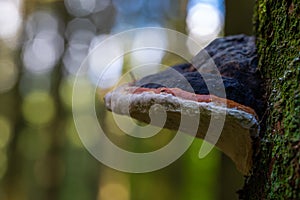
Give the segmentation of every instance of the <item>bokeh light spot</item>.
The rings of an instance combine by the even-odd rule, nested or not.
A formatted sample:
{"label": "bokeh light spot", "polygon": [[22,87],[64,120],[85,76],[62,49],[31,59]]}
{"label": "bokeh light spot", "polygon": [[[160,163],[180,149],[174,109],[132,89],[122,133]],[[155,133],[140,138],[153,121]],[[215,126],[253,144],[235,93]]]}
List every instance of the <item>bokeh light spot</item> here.
{"label": "bokeh light spot", "polygon": [[88,53],[88,46],[83,44],[71,44],[66,51],[63,58],[63,63],[65,68],[69,74],[74,75],[76,74],[83,61]]}
{"label": "bokeh light spot", "polygon": [[44,73],[52,70],[52,68],[56,65],[64,51],[64,40],[59,32],[62,27],[60,25],[59,20],[52,12],[39,11],[31,14],[26,24],[26,32],[27,40],[24,45],[22,51],[22,60],[24,65],[26,69],[32,73]]}
{"label": "bokeh light spot", "polygon": [[5,92],[11,89],[15,84],[17,80],[18,74],[18,69],[15,64],[12,60],[4,59],[6,60],[0,60],[0,93]]}
{"label": "bokeh light spot", "polygon": [[89,47],[91,40],[95,37],[96,33],[96,28],[94,24],[88,19],[75,18],[74,20],[70,21],[67,25],[66,32],[65,30],[65,35],[68,41],[68,47],[65,53],[63,58],[63,62],[64,66],[68,73],[75,75],[79,68],[81,64],[87,55],[88,53]]}
{"label": "bokeh light spot", "polygon": [[65,0],[64,2],[67,10],[71,15],[79,17],[85,16],[91,14],[94,10],[96,6],[96,0]]}
{"label": "bokeh light spot", "polygon": [[57,59],[56,54],[56,50],[57,50],[51,41],[40,39],[35,38],[34,40],[27,42],[28,43],[24,46],[23,53],[23,63],[27,70],[33,73],[42,73],[47,72],[52,69],[56,63]]}
{"label": "bokeh light spot", "polygon": [[[223,23],[224,17],[220,11],[215,7],[207,3],[198,3],[189,10],[186,20],[189,36],[193,39],[203,47],[216,38],[221,31],[223,27]],[[191,39],[186,42],[190,52],[194,55],[199,52],[200,48],[196,49],[192,48]]]}
{"label": "bokeh light spot", "polygon": [[[165,54],[165,50],[168,45],[168,39],[167,35],[164,31],[160,31],[145,29],[136,34],[133,40],[132,49],[135,50],[130,53],[130,65],[136,67],[143,65],[148,65],[148,67],[140,67],[135,70],[135,75],[141,77],[155,73],[159,71],[160,64]],[[151,66],[150,68],[150,64],[152,64]]]}
{"label": "bokeh light spot", "polygon": [[59,20],[56,15],[50,12],[41,10],[35,12],[30,15],[26,23],[25,28],[27,39],[33,39],[38,33],[45,32],[49,32],[58,31],[59,27],[60,29]]}
{"label": "bokeh light spot", "polygon": [[42,91],[34,91],[25,96],[25,98],[23,102],[22,109],[24,118],[29,122],[35,125],[42,125],[48,123],[54,118],[55,114],[55,107],[53,98],[47,93]]}
{"label": "bokeh light spot", "polygon": [[108,183],[106,184],[100,188],[100,198],[98,199],[105,200],[112,200],[110,199],[119,200],[129,200],[129,193],[127,189],[124,185],[117,183]]}
{"label": "bokeh light spot", "polygon": [[[76,18],[69,22],[68,23],[65,31],[65,35],[69,40],[71,39],[72,41],[72,37],[78,33],[79,32],[83,34],[79,34],[76,38],[78,40],[86,40],[86,38],[92,39],[96,32],[96,28],[94,24],[88,19],[82,18]],[[83,36],[85,37],[82,37]]]}
{"label": "bokeh light spot", "polygon": [[16,36],[15,35],[19,29],[21,24],[21,18],[20,13],[17,6],[15,5],[14,1],[0,1],[0,14],[1,12],[0,19],[0,37],[4,39],[10,38],[14,36]]}
{"label": "bokeh light spot", "polygon": [[109,39],[109,35],[101,35],[94,38],[91,43],[90,50],[90,54],[88,58],[89,70],[89,74],[91,79],[93,83],[98,85],[100,88],[105,89],[111,87],[118,82],[119,78],[121,77],[123,64],[124,60],[123,59],[124,50],[122,41],[118,41]]}

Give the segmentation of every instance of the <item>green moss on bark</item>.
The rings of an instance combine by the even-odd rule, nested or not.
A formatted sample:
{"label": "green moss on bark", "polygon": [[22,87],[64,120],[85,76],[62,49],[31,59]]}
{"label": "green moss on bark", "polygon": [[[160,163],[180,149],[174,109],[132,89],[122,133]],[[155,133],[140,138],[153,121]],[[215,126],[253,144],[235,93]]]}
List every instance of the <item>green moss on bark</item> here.
{"label": "green moss on bark", "polygon": [[255,164],[252,176],[247,178],[244,188],[240,196],[241,199],[300,199],[300,87],[299,85],[300,79],[300,0],[258,0],[256,5],[255,24],[255,28],[259,58],[259,67],[266,82],[268,109],[266,114],[265,129],[262,134],[260,140],[260,145],[254,159]]}

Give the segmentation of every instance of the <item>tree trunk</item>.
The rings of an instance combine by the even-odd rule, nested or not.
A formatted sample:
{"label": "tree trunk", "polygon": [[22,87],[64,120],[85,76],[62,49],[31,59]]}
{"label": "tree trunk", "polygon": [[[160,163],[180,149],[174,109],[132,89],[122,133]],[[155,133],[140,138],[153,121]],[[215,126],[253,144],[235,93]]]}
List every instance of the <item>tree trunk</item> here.
{"label": "tree trunk", "polygon": [[261,132],[254,157],[254,163],[253,174],[247,178],[243,189],[240,193],[240,199],[300,199],[300,86],[299,88],[300,77],[300,0],[257,0],[256,6],[255,23],[255,30],[257,38],[257,43],[259,59],[259,66],[266,84],[266,99],[268,103],[268,107],[265,115],[264,126]]}

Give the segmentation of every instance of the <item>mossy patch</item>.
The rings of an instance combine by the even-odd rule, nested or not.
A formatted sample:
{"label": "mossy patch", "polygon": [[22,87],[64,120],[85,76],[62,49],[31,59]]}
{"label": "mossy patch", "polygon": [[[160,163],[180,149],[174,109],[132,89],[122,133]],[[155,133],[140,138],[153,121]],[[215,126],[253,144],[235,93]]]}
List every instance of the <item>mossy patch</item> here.
{"label": "mossy patch", "polygon": [[266,98],[268,105],[265,124],[266,128],[261,136],[259,150],[256,155],[253,176],[247,178],[245,186],[240,197],[244,199],[300,199],[300,96],[300,12],[300,4],[299,0],[288,0],[284,1],[272,0],[258,0],[256,5],[255,26],[259,59],[259,66],[266,84],[267,93]]}

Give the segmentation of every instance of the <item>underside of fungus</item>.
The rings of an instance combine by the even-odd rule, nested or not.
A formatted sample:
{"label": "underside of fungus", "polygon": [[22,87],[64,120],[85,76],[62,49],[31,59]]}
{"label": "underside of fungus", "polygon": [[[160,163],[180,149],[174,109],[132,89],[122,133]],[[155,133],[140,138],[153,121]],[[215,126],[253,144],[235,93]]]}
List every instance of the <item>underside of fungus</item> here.
{"label": "underside of fungus", "polygon": [[[217,141],[216,146],[229,157],[233,160],[238,170],[245,175],[249,175],[251,170],[252,162],[252,138],[258,136],[259,128],[258,120],[263,109],[262,93],[259,89],[263,85],[256,67],[257,59],[254,38],[243,35],[238,35],[217,39],[204,49],[209,53],[209,58],[202,52],[195,56],[191,63],[183,64],[171,67],[162,72],[145,77],[135,82],[123,85],[109,93],[105,97],[105,103],[107,108],[112,112],[123,115],[127,115],[140,121],[172,130],[179,130],[186,133],[191,134],[196,131],[196,137],[212,142],[206,135],[210,122],[224,116],[224,125]],[[151,116],[159,116],[162,111],[166,113],[166,119],[163,125],[158,121],[151,119]],[[218,78],[217,72],[211,71],[208,64],[212,59],[222,77]],[[190,130],[190,123],[198,123],[198,130]],[[185,117],[189,123],[185,123],[181,123],[182,117]],[[222,88],[225,88],[226,96],[222,95]],[[180,74],[181,78],[177,77],[176,74]]]}

